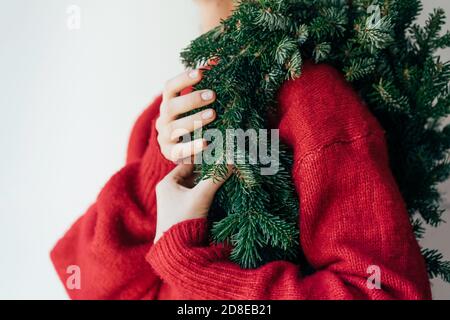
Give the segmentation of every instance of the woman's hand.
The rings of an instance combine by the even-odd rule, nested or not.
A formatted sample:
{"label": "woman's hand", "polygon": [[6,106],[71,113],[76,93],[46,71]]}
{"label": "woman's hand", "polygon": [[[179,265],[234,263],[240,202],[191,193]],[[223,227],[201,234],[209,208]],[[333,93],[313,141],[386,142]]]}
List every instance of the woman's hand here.
{"label": "woman's hand", "polygon": [[206,217],[208,213],[214,197],[216,193],[226,180],[209,179],[203,180],[194,187],[192,187],[194,183],[194,165],[190,164],[180,164],[165,177],[156,187],[157,211],[157,223],[154,243],[156,243],[165,231],[169,230],[172,226],[184,221],[194,219]]}
{"label": "woman's hand", "polygon": [[156,123],[156,129],[158,132],[158,141],[162,153],[166,159],[175,162],[188,158],[205,150],[207,146],[205,139],[199,139],[189,142],[183,143],[179,141],[181,137],[212,122],[216,117],[216,112],[212,109],[207,109],[192,115],[181,118],[179,116],[195,109],[201,108],[210,104],[214,101],[216,97],[214,91],[208,90],[197,91],[179,97],[179,93],[185,89],[194,85],[201,81],[202,77],[201,71],[197,69],[195,70],[187,71],[167,82],[163,94],[163,100],[160,109],[160,116]]}

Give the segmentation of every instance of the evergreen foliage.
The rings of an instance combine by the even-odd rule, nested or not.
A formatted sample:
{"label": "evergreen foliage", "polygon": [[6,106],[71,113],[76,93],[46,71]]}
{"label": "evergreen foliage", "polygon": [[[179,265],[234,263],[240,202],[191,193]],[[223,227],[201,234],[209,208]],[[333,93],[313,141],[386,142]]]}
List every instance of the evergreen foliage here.
{"label": "evergreen foliage", "polygon": [[[213,106],[219,115],[218,120],[211,125],[225,134],[227,128],[257,129],[269,128],[268,115],[276,106],[276,93],[284,82],[301,76],[303,62],[308,59],[329,64],[340,70],[359,93],[386,130],[392,169],[406,203],[417,238],[422,238],[425,225],[437,226],[442,222],[443,210],[440,205],[441,195],[436,187],[450,176],[448,156],[450,147],[450,126],[441,124],[450,112],[450,63],[441,61],[435,50],[450,47],[450,32],[440,35],[446,16],[442,9],[435,9],[423,27],[414,22],[422,9],[421,0],[242,0],[233,14],[218,27],[194,40],[181,55],[186,67],[198,67],[214,61],[214,66],[205,71],[203,80],[195,89],[209,88],[216,91],[218,98]],[[294,261],[298,260],[298,201],[290,174],[292,155],[286,146],[282,146],[280,153],[281,162],[280,171],[275,176],[261,176],[260,165],[240,164],[235,166],[234,173],[217,195],[210,219],[213,239],[218,242],[230,242],[234,248],[230,257],[244,268],[254,268],[273,260],[282,259]],[[431,279],[438,276],[450,281],[450,263],[436,250],[423,249]],[[226,164],[230,155],[222,154],[220,164],[199,166],[203,177],[210,176],[221,178],[226,174]],[[248,153],[235,149],[235,157],[248,158]]]}

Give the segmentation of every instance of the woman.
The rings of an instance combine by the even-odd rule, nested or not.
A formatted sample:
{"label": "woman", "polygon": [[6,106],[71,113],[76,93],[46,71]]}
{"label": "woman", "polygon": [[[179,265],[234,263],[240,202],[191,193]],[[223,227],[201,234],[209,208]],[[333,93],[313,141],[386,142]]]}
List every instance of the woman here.
{"label": "woman", "polygon": [[[57,244],[50,256],[64,284],[70,276],[67,272],[68,266],[80,266],[81,288],[67,291],[72,298],[93,299],[430,299],[431,295],[425,264],[411,228],[405,206],[390,170],[383,130],[341,75],[329,66],[306,63],[301,78],[286,83],[279,92],[279,125],[281,139],[294,148],[293,180],[300,195],[301,248],[314,273],[304,275],[305,266],[283,261],[272,262],[256,270],[243,270],[229,260],[227,249],[207,243],[206,217],[213,198],[221,184],[207,179],[192,189],[189,185],[193,168],[187,164],[175,166],[174,162],[202,151],[206,145],[202,139],[188,144],[178,143],[179,132],[192,131],[196,121],[205,125],[215,120],[214,110],[208,109],[188,117],[180,117],[186,112],[210,105],[216,98],[214,92],[207,90],[178,95],[202,80],[201,70],[187,71],[167,82],[163,94],[139,118],[133,130],[129,145],[127,163],[105,186],[94,205],[83,215]],[[197,0],[205,32],[230,14],[233,7],[233,0]]]}

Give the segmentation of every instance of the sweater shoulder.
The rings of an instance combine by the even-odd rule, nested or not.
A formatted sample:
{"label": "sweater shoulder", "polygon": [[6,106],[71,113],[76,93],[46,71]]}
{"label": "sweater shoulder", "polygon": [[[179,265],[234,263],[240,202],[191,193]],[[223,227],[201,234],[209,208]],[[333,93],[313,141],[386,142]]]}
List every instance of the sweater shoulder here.
{"label": "sweater shoulder", "polygon": [[308,61],[304,66],[302,74],[299,78],[286,82],[280,90],[278,98],[279,104],[279,123],[280,135],[300,156],[336,142],[352,141],[370,133],[385,134],[375,117],[370,111],[365,103],[351,85],[338,70],[327,64],[318,64]]}
{"label": "sweater shoulder", "polygon": [[139,160],[143,156],[148,146],[153,124],[157,117],[159,113],[159,108],[162,100],[162,96],[158,96],[140,115],[134,124],[131,132],[128,144],[127,153],[127,164]]}

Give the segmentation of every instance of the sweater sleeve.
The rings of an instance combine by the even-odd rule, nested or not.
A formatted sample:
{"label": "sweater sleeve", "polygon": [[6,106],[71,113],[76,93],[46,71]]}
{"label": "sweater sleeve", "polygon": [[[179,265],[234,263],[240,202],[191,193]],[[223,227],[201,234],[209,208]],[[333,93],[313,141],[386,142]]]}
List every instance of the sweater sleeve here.
{"label": "sweater sleeve", "polygon": [[[298,265],[283,261],[272,262],[254,270],[243,270],[229,260],[229,249],[218,246],[207,246],[206,219],[192,220],[173,226],[149,252],[147,259],[163,279],[172,285],[196,294],[200,298],[221,299],[430,299],[430,289],[423,259],[413,234],[403,202],[389,170],[384,139],[376,134],[369,134],[351,141],[337,142],[309,155],[295,166],[296,187],[300,190],[301,204],[300,218],[301,224],[301,245],[307,259],[315,271],[312,275],[303,276]],[[378,275],[381,287],[373,286]]]}
{"label": "sweater sleeve", "polygon": [[[145,260],[145,256],[153,242],[156,214],[153,188],[170,169],[171,164],[163,160],[156,143],[148,143],[152,139],[156,139],[153,124],[158,110],[160,99],[157,99],[140,117],[133,129],[129,145],[126,165],[108,181],[100,193],[96,201],[55,246],[51,253],[51,258],[58,274],[70,297],[74,299],[128,299],[155,298],[160,285],[160,280]],[[73,286],[78,280],[79,286]],[[79,274],[72,273],[75,269]]]}

